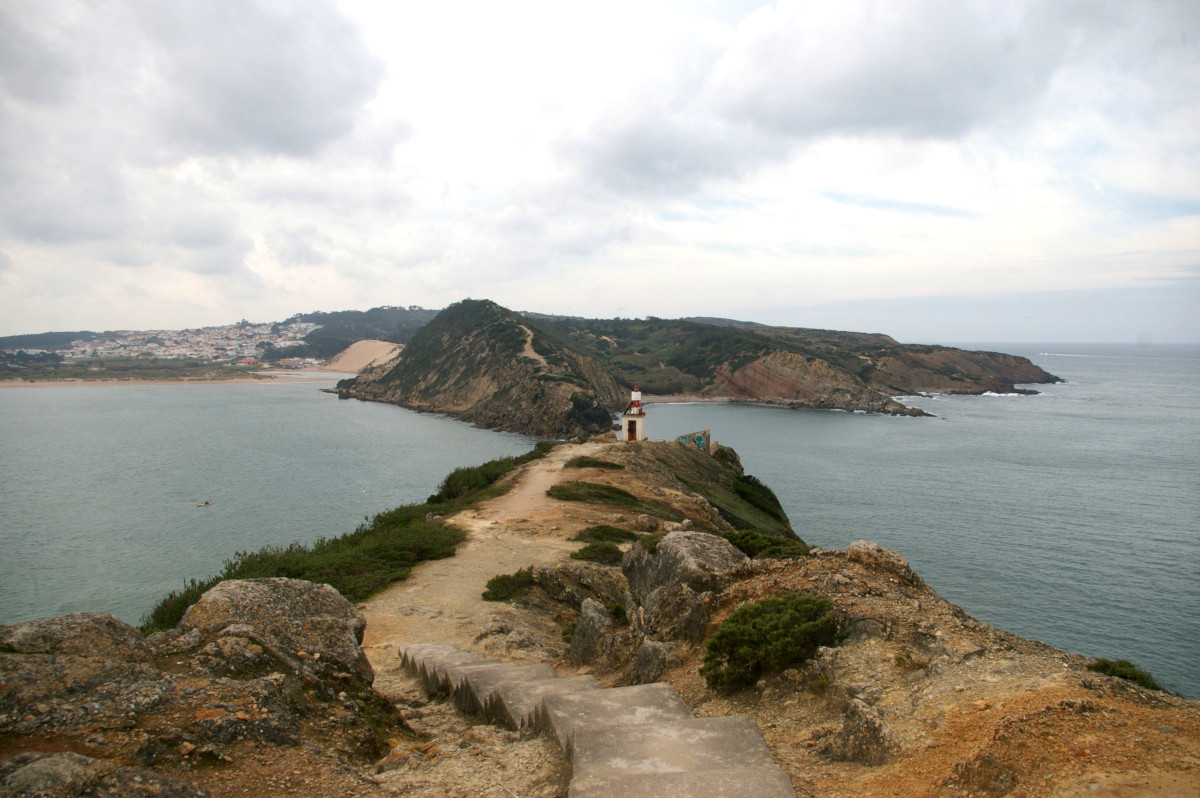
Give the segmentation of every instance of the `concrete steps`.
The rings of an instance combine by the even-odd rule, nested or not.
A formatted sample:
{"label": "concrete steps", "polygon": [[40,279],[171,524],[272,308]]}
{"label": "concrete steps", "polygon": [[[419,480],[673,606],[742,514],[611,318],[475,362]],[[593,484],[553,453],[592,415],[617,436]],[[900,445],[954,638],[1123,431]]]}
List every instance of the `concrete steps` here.
{"label": "concrete steps", "polygon": [[449,695],[461,711],[478,714],[516,730],[550,731],[572,762],[571,798],[603,798],[641,794],[665,798],[754,796],[758,798],[795,797],[789,779],[774,761],[756,724],[748,717],[694,718],[675,689],[664,683],[602,689],[591,676],[558,678],[549,665],[511,665],[445,644],[415,644],[400,649],[402,664],[419,678],[428,693]]}

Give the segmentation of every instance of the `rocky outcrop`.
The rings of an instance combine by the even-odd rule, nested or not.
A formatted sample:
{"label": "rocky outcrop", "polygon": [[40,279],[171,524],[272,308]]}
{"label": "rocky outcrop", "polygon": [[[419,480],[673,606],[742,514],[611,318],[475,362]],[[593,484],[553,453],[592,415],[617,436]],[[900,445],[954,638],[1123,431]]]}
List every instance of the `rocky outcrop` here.
{"label": "rocky outcrop", "polygon": [[[354,607],[329,586],[287,579],[224,581],[203,595],[174,629],[143,639],[136,629],[108,615],[84,613],[0,627],[0,728],[9,751],[70,750],[82,756],[51,759],[30,755],[11,759],[0,767],[4,779],[0,794],[95,795],[142,794],[127,784],[145,785],[145,794],[200,795],[204,792],[176,782],[179,769],[200,764],[237,761],[249,748],[285,747],[298,762],[308,757],[372,761],[386,750],[385,736],[404,727],[393,707],[372,689],[373,672],[359,645],[365,623]],[[149,777],[135,768],[149,768],[160,775]],[[28,784],[44,785],[28,793]]]}
{"label": "rocky outcrop", "polygon": [[820,359],[782,350],[777,350],[735,369],[726,363],[716,368],[713,385],[705,393],[710,396],[784,404],[796,407],[852,410],[903,415],[921,415],[921,411],[909,408],[868,386],[856,377]]}
{"label": "rocky outcrop", "polygon": [[70,798],[74,796],[90,796],[95,798],[151,796],[155,798],[208,798],[209,793],[193,785],[143,769],[119,766],[106,761],[71,753],[27,752],[0,763],[0,798]]}
{"label": "rocky outcrop", "polygon": [[641,545],[630,547],[621,565],[634,596],[644,604],[655,590],[674,585],[685,585],[697,594],[719,590],[724,586],[724,575],[749,558],[723,538],[703,532],[678,531],[669,533],[658,542],[653,552]]}
{"label": "rocky outcrop", "polygon": [[1035,365],[1026,358],[1001,353],[970,351],[946,347],[893,347],[870,358],[869,384],[875,389],[893,394],[948,393],[980,394],[985,392],[1012,393],[1018,384],[1044,384],[1058,382],[1058,378]]}

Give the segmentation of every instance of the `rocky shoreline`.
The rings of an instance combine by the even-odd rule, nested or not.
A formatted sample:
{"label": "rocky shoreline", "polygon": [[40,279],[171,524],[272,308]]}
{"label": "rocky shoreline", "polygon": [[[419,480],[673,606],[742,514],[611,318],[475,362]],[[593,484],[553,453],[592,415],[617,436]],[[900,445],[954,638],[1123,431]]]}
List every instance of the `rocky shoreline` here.
{"label": "rocky shoreline", "polygon": [[[674,476],[688,458],[709,456],[664,442],[629,445],[598,441],[566,446],[510,475],[511,490],[446,520],[470,533],[458,556],[421,565],[412,577],[355,608],[329,587],[287,579],[227,581],[211,589],[172,630],[147,637],[108,615],[82,614],[0,627],[0,795],[304,796],[471,795],[562,797],[569,790],[570,764],[552,739],[466,713],[405,671],[399,653],[410,643],[449,643],[506,663],[542,664],[562,678],[589,675],[605,688],[666,681],[696,718],[743,716],[753,721],[797,796],[1095,796],[1200,795],[1200,703],[1092,672],[1090,660],[987,626],[938,596],[897,554],[865,541],[792,559],[753,559],[717,534],[730,527],[714,503]],[[706,642],[737,607],[796,592],[830,600],[842,639],[800,666],[763,674],[747,691],[713,690],[699,673]],[[639,499],[673,509],[680,521],[665,521],[634,510],[555,500],[545,490],[563,480],[625,486]],[[570,559],[571,536],[597,523],[653,534],[652,543],[625,543],[623,561],[610,566]],[[530,566],[534,587],[514,601],[485,603],[478,597],[488,577]],[[566,467],[580,454],[621,465],[621,469]]]}

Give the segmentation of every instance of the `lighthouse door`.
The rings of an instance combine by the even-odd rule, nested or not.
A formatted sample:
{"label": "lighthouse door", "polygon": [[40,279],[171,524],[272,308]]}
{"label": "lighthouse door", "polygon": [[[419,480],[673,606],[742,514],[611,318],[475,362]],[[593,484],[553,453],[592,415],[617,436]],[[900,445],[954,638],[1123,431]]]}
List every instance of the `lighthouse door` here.
{"label": "lighthouse door", "polygon": [[634,441],[638,440],[637,429],[637,421],[632,419],[628,421],[628,429],[626,439],[628,441]]}

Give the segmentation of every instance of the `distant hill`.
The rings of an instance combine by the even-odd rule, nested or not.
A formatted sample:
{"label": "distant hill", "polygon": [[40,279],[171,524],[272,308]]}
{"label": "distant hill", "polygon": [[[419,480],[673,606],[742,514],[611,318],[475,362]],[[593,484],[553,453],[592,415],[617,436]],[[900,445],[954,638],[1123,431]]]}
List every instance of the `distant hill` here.
{"label": "distant hill", "polygon": [[7,349],[33,349],[50,350],[63,349],[69,347],[73,341],[80,340],[88,341],[97,338],[100,334],[90,331],[77,331],[71,332],[63,331],[61,332],[49,332],[33,334],[25,334],[0,337],[0,350]]}
{"label": "distant hill", "polygon": [[415,409],[446,413],[489,428],[517,431],[543,437],[566,437],[610,430],[612,414],[622,409],[627,395],[605,367],[567,346],[544,326],[487,300],[465,300],[448,307],[412,337],[398,361],[338,383],[338,392],[343,396],[398,404]]}
{"label": "distant hill", "polygon": [[406,344],[416,332],[438,315],[439,311],[413,307],[382,306],[365,311],[314,312],[296,315],[281,323],[308,322],[323,325],[304,336],[305,343],[300,346],[273,350],[265,354],[265,358],[274,360],[283,357],[297,357],[332,358],[355,342],[362,340],[379,340],[391,343]]}

